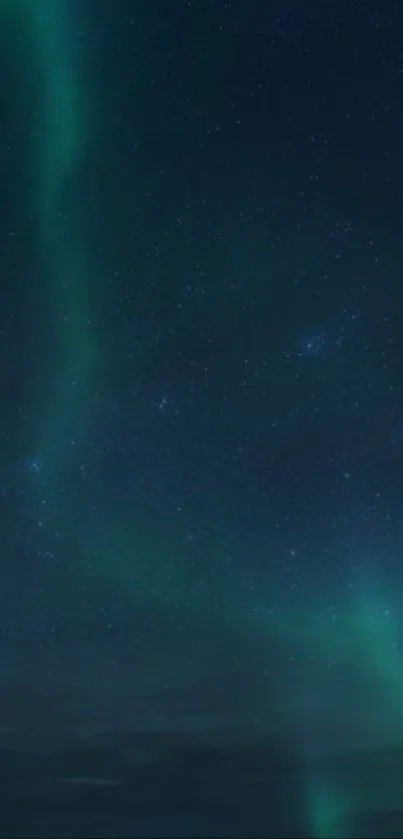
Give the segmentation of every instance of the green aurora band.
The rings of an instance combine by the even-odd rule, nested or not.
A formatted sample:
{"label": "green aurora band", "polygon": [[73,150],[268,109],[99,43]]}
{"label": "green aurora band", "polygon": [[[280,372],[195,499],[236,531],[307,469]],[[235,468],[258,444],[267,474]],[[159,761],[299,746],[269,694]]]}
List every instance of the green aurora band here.
{"label": "green aurora band", "polygon": [[10,14],[24,44],[24,55],[30,56],[33,64],[18,68],[19,77],[24,81],[24,74],[29,74],[37,80],[39,114],[33,114],[35,141],[32,145],[35,194],[29,199],[34,208],[38,251],[46,284],[47,325],[48,345],[46,352],[46,382],[42,386],[44,403],[38,416],[36,436],[33,435],[33,450],[43,456],[44,466],[41,487],[50,487],[67,458],[71,460],[76,428],[89,418],[91,411],[91,395],[94,391],[99,349],[92,318],[90,248],[76,218],[81,197],[73,193],[80,190],[79,178],[80,168],[88,157],[93,139],[92,130],[93,112],[90,85],[79,57],[72,15],[76,4],[65,0],[3,0],[4,13]]}

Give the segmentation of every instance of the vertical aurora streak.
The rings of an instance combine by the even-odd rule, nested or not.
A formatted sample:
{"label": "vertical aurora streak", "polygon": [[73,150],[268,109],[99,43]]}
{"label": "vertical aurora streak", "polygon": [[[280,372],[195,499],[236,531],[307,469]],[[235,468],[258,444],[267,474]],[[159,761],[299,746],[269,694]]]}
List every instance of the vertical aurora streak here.
{"label": "vertical aurora streak", "polygon": [[33,152],[36,156],[35,195],[31,198],[35,210],[38,247],[47,290],[44,296],[47,308],[43,321],[48,328],[47,369],[48,373],[43,394],[43,403],[37,419],[37,432],[32,456],[39,452],[44,461],[42,488],[56,477],[67,456],[71,459],[71,442],[87,417],[96,364],[97,346],[91,314],[91,274],[89,244],[77,218],[82,219],[81,203],[86,199],[80,195],[80,172],[90,148],[90,83],[80,62],[79,39],[79,25],[74,19],[76,4],[62,0],[19,0],[13,7],[13,14],[19,16],[19,28],[35,61],[36,67],[25,66],[20,74],[33,72],[39,79],[40,96],[37,143]]}

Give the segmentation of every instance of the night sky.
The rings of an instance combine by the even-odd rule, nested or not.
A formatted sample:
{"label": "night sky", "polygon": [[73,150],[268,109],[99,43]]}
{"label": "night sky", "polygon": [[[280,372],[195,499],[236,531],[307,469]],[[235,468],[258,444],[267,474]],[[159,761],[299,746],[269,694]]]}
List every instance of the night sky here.
{"label": "night sky", "polygon": [[403,4],[389,0],[91,0],[0,0],[0,435],[2,478],[0,492],[0,760],[2,837],[313,837],[402,836],[403,819]]}

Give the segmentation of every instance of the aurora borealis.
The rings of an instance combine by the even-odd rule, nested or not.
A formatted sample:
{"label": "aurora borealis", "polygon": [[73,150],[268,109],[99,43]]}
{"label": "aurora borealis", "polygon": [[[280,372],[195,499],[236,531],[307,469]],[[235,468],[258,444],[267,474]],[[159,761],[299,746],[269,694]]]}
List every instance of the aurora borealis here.
{"label": "aurora borealis", "polygon": [[2,492],[3,563],[1,569],[0,765],[7,801],[3,836],[308,836],[314,838],[400,835],[403,828],[403,615],[402,610],[403,440],[401,100],[403,83],[400,43],[403,19],[399,6],[345,0],[320,11],[313,2],[241,0],[118,0],[0,0],[1,37],[2,301]]}

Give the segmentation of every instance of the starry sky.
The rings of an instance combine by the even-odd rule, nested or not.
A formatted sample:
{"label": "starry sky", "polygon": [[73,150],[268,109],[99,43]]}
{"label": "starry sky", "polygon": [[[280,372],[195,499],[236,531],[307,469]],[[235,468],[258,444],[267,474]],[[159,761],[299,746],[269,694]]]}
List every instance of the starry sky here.
{"label": "starry sky", "polygon": [[[353,0],[319,4],[313,0],[118,0],[0,0],[0,139],[1,355],[0,776],[7,789],[7,836],[290,836],[327,837],[401,835],[403,750],[403,284],[403,52],[403,9],[400,3]],[[11,805],[22,797],[28,805],[17,819]]]}

